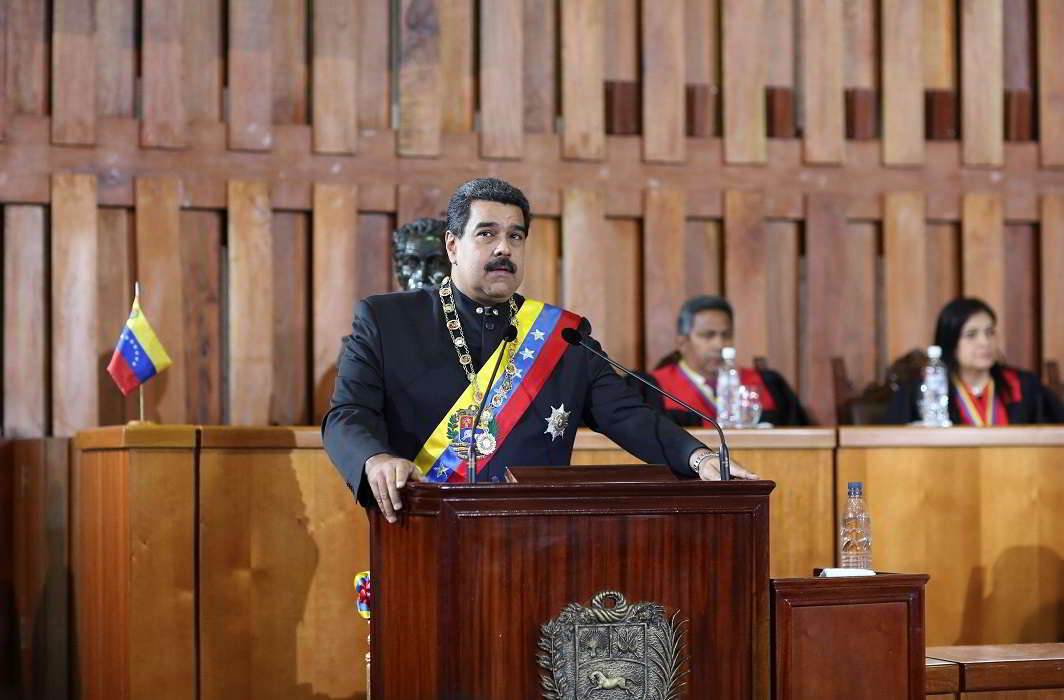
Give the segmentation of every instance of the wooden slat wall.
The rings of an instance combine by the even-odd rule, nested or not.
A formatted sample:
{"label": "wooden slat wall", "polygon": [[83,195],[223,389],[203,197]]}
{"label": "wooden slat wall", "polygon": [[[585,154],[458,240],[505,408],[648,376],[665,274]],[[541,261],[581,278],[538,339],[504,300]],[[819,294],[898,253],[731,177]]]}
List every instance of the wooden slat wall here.
{"label": "wooden slat wall", "polygon": [[146,283],[145,309],[177,364],[147,387],[149,416],[206,423],[316,421],[326,406],[334,357],[357,297],[393,289],[389,238],[397,223],[440,212],[455,184],[491,173],[524,187],[535,214],[524,292],[586,312],[610,353],[645,369],[672,348],[675,312],[688,295],[727,292],[737,309],[739,354],[747,361],[762,355],[793,384],[821,421],[832,421],[825,369],[828,356],[842,357],[855,384],[871,382],[897,354],[928,344],[938,308],[960,292],[985,295],[1000,313],[1009,361],[1037,370],[1064,353],[1052,312],[1062,275],[1057,195],[1064,190],[1060,70],[1053,41],[1064,16],[1061,0],[964,1],[685,0],[681,3],[419,0],[342,2],[189,0],[176,5],[155,0],[10,0],[0,23],[6,46],[0,91],[0,206],[4,206],[5,372],[3,420],[9,435],[68,435],[79,426],[134,418],[137,401],[119,397],[105,369],[137,278]]}

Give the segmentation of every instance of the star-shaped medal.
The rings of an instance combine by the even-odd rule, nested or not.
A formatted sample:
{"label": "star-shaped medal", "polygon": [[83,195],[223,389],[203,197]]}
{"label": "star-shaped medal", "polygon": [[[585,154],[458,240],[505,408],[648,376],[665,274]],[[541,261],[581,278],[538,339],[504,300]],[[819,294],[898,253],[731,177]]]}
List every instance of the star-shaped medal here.
{"label": "star-shaped medal", "polygon": [[531,334],[536,341],[542,341],[545,335],[541,330],[536,329],[531,331]]}
{"label": "star-shaped medal", "polygon": [[534,352],[527,348],[524,348],[520,353],[523,359],[531,359],[535,356]]}
{"label": "star-shaped medal", "polygon": [[559,437],[563,436],[567,428],[570,412],[565,410],[563,402],[558,408],[551,406],[552,413],[546,420],[547,425],[545,433],[551,435],[553,441]]}

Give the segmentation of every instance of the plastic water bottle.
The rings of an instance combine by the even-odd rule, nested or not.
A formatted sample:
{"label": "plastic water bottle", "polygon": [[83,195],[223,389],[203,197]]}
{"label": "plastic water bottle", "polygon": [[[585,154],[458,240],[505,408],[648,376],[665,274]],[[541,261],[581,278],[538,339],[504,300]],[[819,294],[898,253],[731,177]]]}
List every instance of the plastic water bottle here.
{"label": "plastic water bottle", "polygon": [[931,427],[948,427],[952,424],[949,418],[948,408],[949,382],[947,368],[941,359],[942,350],[938,345],[932,345],[927,348],[928,363],[925,367],[923,381],[921,388],[922,393],[920,406],[923,425]]}
{"label": "plastic water bottle", "polygon": [[840,566],[844,568],[852,568],[871,569],[871,545],[870,518],[866,509],[863,497],[863,486],[861,482],[847,482],[847,502],[842,518],[840,530]]}
{"label": "plastic water bottle", "polygon": [[721,353],[723,362],[718,372],[716,385],[717,413],[717,419],[722,427],[735,427],[739,425],[739,399],[740,375],[735,366],[736,350],[732,347],[723,347]]}

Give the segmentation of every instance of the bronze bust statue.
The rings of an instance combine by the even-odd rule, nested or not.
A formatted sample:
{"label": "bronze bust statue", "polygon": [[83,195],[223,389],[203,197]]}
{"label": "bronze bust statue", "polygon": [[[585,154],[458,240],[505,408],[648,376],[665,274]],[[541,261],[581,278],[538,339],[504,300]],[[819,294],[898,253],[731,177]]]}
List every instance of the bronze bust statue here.
{"label": "bronze bust statue", "polygon": [[444,247],[444,234],[446,230],[446,221],[432,218],[421,218],[403,225],[393,232],[393,258],[395,274],[401,290],[410,290],[439,285],[450,270],[450,263]]}

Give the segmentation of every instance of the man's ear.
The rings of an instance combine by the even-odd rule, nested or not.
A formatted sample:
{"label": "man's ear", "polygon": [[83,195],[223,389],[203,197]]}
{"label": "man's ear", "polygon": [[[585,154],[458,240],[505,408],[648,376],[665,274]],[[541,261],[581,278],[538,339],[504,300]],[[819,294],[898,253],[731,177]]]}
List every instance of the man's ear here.
{"label": "man's ear", "polygon": [[452,264],[456,263],[458,238],[450,230],[446,230],[444,237],[445,247],[450,263]]}

